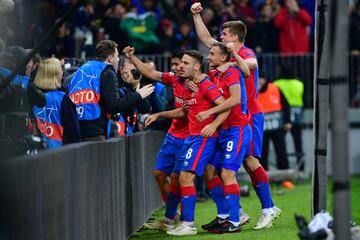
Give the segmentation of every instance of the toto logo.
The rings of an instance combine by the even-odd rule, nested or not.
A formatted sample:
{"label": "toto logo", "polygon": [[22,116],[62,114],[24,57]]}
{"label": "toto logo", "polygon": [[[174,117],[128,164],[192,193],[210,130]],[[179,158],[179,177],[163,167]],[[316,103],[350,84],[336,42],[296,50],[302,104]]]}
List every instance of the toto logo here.
{"label": "toto logo", "polygon": [[48,138],[49,137],[53,136],[54,132],[54,130],[52,126],[47,125],[46,127],[45,125],[45,134]]}
{"label": "toto logo", "polygon": [[94,102],[95,98],[95,93],[93,91],[89,90],[82,90],[84,91],[79,91],[74,93],[70,95],[70,99],[71,99],[73,103],[78,104],[85,103],[89,103]]}
{"label": "toto logo", "polygon": [[50,137],[54,135],[54,128],[50,125],[45,124],[47,123],[43,123],[40,125],[41,127],[40,131],[47,137]]}

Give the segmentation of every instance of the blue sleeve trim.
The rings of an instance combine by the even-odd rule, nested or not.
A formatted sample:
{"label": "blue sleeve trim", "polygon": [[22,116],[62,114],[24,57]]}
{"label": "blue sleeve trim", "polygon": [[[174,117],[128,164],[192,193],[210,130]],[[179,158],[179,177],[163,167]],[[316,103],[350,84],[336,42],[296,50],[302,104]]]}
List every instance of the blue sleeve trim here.
{"label": "blue sleeve trim", "polygon": [[240,83],[238,82],[234,83],[233,83],[227,86],[229,88],[234,85],[240,85]]}
{"label": "blue sleeve trim", "polygon": [[210,86],[206,89],[209,91],[217,88],[215,87],[217,86],[211,85],[213,86]]}
{"label": "blue sleeve trim", "polygon": [[217,96],[212,102],[214,105],[216,101],[216,100],[220,98],[221,97],[223,96],[221,95]]}

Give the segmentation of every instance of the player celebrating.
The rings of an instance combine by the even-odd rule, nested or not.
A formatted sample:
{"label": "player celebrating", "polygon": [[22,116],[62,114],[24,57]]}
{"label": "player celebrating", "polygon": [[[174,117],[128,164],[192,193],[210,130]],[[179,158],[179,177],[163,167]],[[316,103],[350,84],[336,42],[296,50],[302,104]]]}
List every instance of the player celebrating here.
{"label": "player celebrating", "polygon": [[[156,113],[149,116],[144,124],[149,125],[160,117],[170,118],[173,119],[172,124],[166,136],[163,144],[157,156],[155,166],[154,175],[162,194],[162,198],[166,203],[165,218],[160,221],[158,221],[151,223],[145,223],[145,226],[150,229],[157,229],[165,231],[173,229],[175,216],[177,212],[177,207],[181,199],[181,195],[179,179],[181,164],[174,168],[175,166],[176,160],[181,152],[185,138],[189,133],[187,116],[176,118],[180,109],[181,112],[185,101],[184,97],[191,98],[191,93],[187,88],[185,79],[179,76],[179,68],[183,54],[183,52],[175,52],[172,56],[171,60],[172,72],[163,73],[152,69],[134,55],[135,49],[131,47],[126,47],[123,52],[142,74],[151,79],[162,82],[173,87],[175,102],[175,110]],[[167,176],[170,176],[170,186],[167,185]]]}
{"label": "player celebrating", "polygon": [[[221,40],[226,43],[233,43],[239,55],[250,70],[250,76],[246,79],[247,105],[251,118],[250,122],[253,135],[251,143],[249,148],[245,155],[244,163],[244,167],[250,176],[254,187],[262,206],[262,214],[254,229],[270,228],[274,219],[280,215],[281,210],[275,206],[271,198],[269,182],[267,173],[257,160],[261,158],[261,149],[263,129],[264,119],[263,115],[257,101],[258,87],[258,65],[255,53],[244,45],[247,30],[245,25],[240,21],[231,21],[223,24],[222,29]],[[201,3],[196,3],[192,4],[191,9],[197,33],[200,40],[209,49],[216,40],[212,38],[201,18],[200,13],[202,10]],[[239,67],[243,73],[245,69],[242,63]]]}
{"label": "player celebrating", "polygon": [[182,197],[181,201],[183,209],[183,221],[174,229],[166,233],[170,235],[195,235],[197,232],[194,223],[194,213],[197,193],[194,184],[196,175],[201,176],[207,163],[212,157],[216,146],[217,128],[225,120],[230,111],[221,113],[214,119],[213,115],[204,121],[200,122],[196,119],[196,115],[200,112],[205,111],[211,108],[216,104],[220,104],[225,101],[221,94],[216,87],[205,74],[201,74],[201,66],[203,58],[201,54],[194,50],[189,50],[185,52],[180,65],[180,77],[187,78],[197,84],[198,90],[194,94],[194,98],[191,103],[189,101],[188,119],[189,117],[189,136],[185,139],[184,146],[185,150],[179,160],[183,163],[180,174],[181,195]]}
{"label": "player celebrating", "polygon": [[[240,209],[239,205],[240,197],[240,189],[236,180],[236,174],[241,165],[246,151],[249,146],[251,138],[251,130],[249,124],[247,113],[247,100],[245,86],[245,81],[237,67],[229,67],[224,73],[214,69],[209,73],[213,81],[221,92],[226,100],[224,103],[204,112],[200,112],[196,117],[200,122],[206,120],[210,115],[219,113],[231,109],[230,115],[223,123],[219,132],[219,146],[214,158],[207,165],[205,177],[206,178],[208,187],[217,206],[218,212],[218,216],[210,223],[202,226],[202,228],[211,232],[218,233],[236,232],[240,231]],[[216,69],[230,61],[231,55],[225,44],[216,42],[211,48],[208,57],[209,68]],[[224,183],[223,192],[221,191],[222,185],[216,174],[216,169],[221,170],[221,177]]]}

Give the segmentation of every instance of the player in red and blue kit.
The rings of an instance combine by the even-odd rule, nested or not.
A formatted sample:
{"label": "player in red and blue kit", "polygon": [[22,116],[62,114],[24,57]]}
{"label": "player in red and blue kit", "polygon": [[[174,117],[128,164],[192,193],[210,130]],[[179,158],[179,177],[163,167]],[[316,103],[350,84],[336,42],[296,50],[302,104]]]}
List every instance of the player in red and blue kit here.
{"label": "player in red and blue kit", "polygon": [[184,53],[180,67],[181,67],[180,76],[187,78],[197,84],[198,90],[193,94],[195,98],[188,102],[189,108],[188,112],[189,126],[189,136],[185,139],[184,146],[185,150],[178,161],[182,162],[182,166],[180,174],[180,180],[183,212],[182,210],[183,220],[175,229],[166,232],[167,234],[179,236],[184,235],[196,235],[197,231],[194,224],[194,213],[197,195],[194,183],[195,177],[203,174],[206,164],[212,157],[215,150],[217,139],[217,127],[228,117],[229,112],[223,112],[216,117],[212,115],[206,120],[201,122],[196,119],[196,115],[200,112],[205,111],[211,108],[216,104],[220,104],[225,101],[221,94],[216,87],[206,75],[201,73],[201,65],[203,57],[200,53],[194,50],[189,50]]}
{"label": "player in red and blue kit", "polygon": [[[223,72],[216,70],[212,70],[209,74],[214,82],[222,93],[226,101],[220,105],[200,113],[196,116],[198,120],[202,121],[207,119],[212,114],[217,114],[227,110],[231,109],[229,116],[223,123],[219,132],[219,143],[216,154],[207,166],[205,177],[207,181],[210,192],[217,206],[218,213],[216,218],[208,224],[202,226],[202,228],[211,232],[217,233],[236,232],[240,231],[240,209],[239,205],[240,199],[240,189],[237,183],[236,178],[237,171],[241,166],[245,153],[250,143],[251,137],[251,130],[249,124],[247,113],[247,101],[245,85],[245,81],[240,71],[237,67],[229,67]],[[223,65],[230,60],[231,55],[224,43],[214,43],[207,58],[210,68],[215,69]],[[216,171],[221,172],[221,176],[224,186],[219,182]]]}
{"label": "player in red and blue kit", "polygon": [[[221,38],[222,42],[229,44],[233,44],[238,54],[236,61],[238,66],[246,78],[246,86],[248,105],[248,110],[251,116],[250,122],[253,135],[252,141],[243,163],[246,170],[251,177],[252,183],[262,205],[262,214],[254,229],[261,229],[271,227],[274,219],[280,215],[281,210],[274,205],[270,192],[270,187],[267,173],[257,160],[261,158],[261,151],[263,128],[263,115],[260,110],[257,103],[258,67],[256,56],[252,50],[244,46],[245,39],[247,31],[245,24],[240,21],[230,21],[223,24]],[[197,33],[200,40],[209,49],[216,40],[212,38],[202,20],[200,13],[202,10],[201,3],[196,2],[192,5],[191,9]],[[244,218],[243,222],[248,222],[250,219],[246,213],[241,212],[241,218]],[[250,69],[250,75],[248,78],[247,76]]]}
{"label": "player in red and blue kit", "polygon": [[[173,87],[175,102],[175,110],[156,113],[151,115],[146,119],[145,124],[147,126],[156,121],[159,117],[163,117],[173,119],[172,124],[158,153],[155,164],[154,176],[159,186],[162,195],[162,199],[166,202],[166,207],[165,218],[160,221],[149,223],[145,223],[144,226],[151,229],[157,229],[165,231],[174,229],[174,221],[178,205],[181,199],[181,193],[179,179],[181,164],[176,161],[180,154],[183,147],[185,137],[189,136],[188,120],[187,116],[176,118],[182,110],[186,99],[188,101],[192,99],[192,94],[187,87],[185,79],[179,76],[179,67],[183,53],[179,52],[174,53],[171,60],[172,64],[172,72],[168,72],[164,73],[153,70],[140,60],[134,55],[134,48],[126,47],[123,51],[130,60],[142,74],[151,79],[162,82]],[[167,177],[170,176],[170,184],[167,184]]]}

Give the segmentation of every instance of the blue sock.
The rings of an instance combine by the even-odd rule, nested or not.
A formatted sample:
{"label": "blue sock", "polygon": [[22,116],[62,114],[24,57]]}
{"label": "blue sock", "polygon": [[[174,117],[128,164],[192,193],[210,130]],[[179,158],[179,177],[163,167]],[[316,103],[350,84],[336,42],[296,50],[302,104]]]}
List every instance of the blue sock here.
{"label": "blue sock", "polygon": [[217,213],[218,215],[223,214],[228,214],[228,211],[226,205],[224,191],[224,187],[222,182],[220,178],[218,177],[216,177],[211,180],[207,182],[207,186],[211,195],[212,198],[216,205],[217,209]]}
{"label": "blue sock", "polygon": [[263,209],[266,208],[270,208],[274,206],[271,195],[269,181],[267,173],[264,168],[261,165],[251,173],[251,180],[257,195],[259,198]]}
{"label": "blue sock", "polygon": [[196,190],[194,186],[187,186],[185,187],[181,187],[181,193],[182,197],[181,201],[183,210],[182,211],[183,218],[182,220],[186,222],[193,222],[194,220],[194,215],[195,207],[197,196]]}
{"label": "blue sock", "polygon": [[229,185],[225,185],[224,188],[225,200],[227,208],[229,211],[229,221],[236,223],[239,223],[240,221],[240,205],[239,207],[240,201],[240,190],[238,184],[231,184]]}
{"label": "blue sock", "polygon": [[174,192],[169,192],[168,195],[166,206],[165,217],[170,219],[174,219],[175,216],[177,212],[178,206],[181,200],[181,195],[177,194],[172,193]]}
{"label": "blue sock", "polygon": [[255,187],[255,189],[256,193],[259,198],[261,202],[262,208],[270,208],[274,206],[270,193],[270,187],[268,183],[258,183]]}

